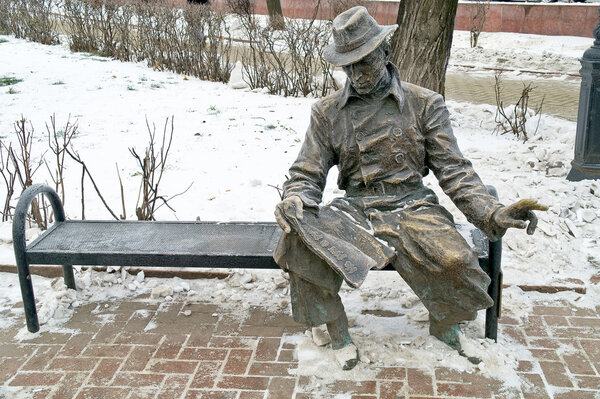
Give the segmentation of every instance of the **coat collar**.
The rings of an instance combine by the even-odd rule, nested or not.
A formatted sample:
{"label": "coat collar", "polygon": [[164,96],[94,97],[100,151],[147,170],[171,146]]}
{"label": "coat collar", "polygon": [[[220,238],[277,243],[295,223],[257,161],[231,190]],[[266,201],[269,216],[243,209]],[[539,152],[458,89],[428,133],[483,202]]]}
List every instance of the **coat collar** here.
{"label": "coat collar", "polygon": [[[396,101],[399,109],[402,109],[405,98],[400,79],[398,71],[394,64],[388,62],[387,66],[386,66],[391,76],[391,84],[389,85],[388,92],[383,98],[391,95]],[[345,107],[351,98],[356,98],[360,99],[362,98],[351,85],[348,78],[342,91],[340,100],[338,102],[338,108],[341,109]]]}

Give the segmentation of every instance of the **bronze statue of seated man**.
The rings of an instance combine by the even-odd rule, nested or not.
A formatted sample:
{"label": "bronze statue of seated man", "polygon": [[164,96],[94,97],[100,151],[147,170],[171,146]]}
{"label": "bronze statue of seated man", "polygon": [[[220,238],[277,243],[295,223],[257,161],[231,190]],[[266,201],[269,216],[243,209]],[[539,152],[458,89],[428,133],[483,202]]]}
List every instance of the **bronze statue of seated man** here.
{"label": "bronze statue of seated man", "polygon": [[[390,61],[390,47],[385,38],[398,26],[379,26],[363,6],[350,9],[337,16],[333,22],[334,43],[325,48],[324,58],[335,66],[342,67],[348,78],[344,88],[314,103],[310,123],[299,154],[284,185],[284,199],[276,206],[275,215],[284,232],[275,254],[275,261],[289,273],[293,317],[298,322],[314,327],[326,324],[336,356],[344,369],[352,369],[358,361],[358,352],[349,335],[347,318],[338,292],[344,279],[352,288],[359,286],[370,269],[392,265],[420,298],[430,313],[430,333],[454,349],[461,351],[458,322],[475,318],[478,310],[490,307],[493,302],[486,292],[490,279],[479,267],[476,254],[455,228],[452,215],[440,205],[434,192],[423,184],[423,177],[432,170],[444,191],[473,224],[485,232],[491,240],[498,240],[509,227],[525,228],[529,220],[528,233],[533,234],[537,220],[532,210],[545,208],[530,199],[505,207],[489,194],[469,161],[460,152],[450,124],[449,114],[441,94],[401,81],[397,69]],[[326,205],[320,205],[328,171],[335,165],[339,171],[338,186],[346,194]]]}

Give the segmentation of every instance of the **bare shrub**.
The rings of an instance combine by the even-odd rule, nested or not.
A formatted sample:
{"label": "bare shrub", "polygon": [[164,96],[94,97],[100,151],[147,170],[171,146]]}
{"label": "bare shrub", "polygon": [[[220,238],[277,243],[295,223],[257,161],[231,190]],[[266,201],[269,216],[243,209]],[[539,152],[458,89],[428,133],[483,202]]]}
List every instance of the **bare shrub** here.
{"label": "bare shrub", "polygon": [[312,21],[300,20],[296,20],[290,21],[286,27],[285,34],[285,40],[292,66],[292,86],[294,89],[289,94],[295,96],[300,95],[305,96],[312,95],[326,95],[331,89],[335,89],[333,80],[331,74],[332,71],[329,63],[325,62],[322,56],[324,48],[328,44],[331,33],[329,26],[317,26],[314,18]]}
{"label": "bare shrub", "polygon": [[0,140],[0,173],[2,176],[5,183],[6,193],[2,213],[2,222],[7,221],[12,219],[12,210],[11,201],[14,194],[14,188],[16,180],[16,170],[13,164],[12,160],[14,156],[11,143],[7,147],[5,143]]}
{"label": "bare shrub", "polygon": [[137,3],[136,10],[138,22],[138,53],[140,59],[146,59],[149,66],[159,70],[168,70],[197,77],[205,80],[228,82],[232,67],[230,62],[231,36],[226,24],[224,14],[205,5],[188,4],[183,10],[161,3]]}
{"label": "bare shrub", "polygon": [[291,96],[325,95],[335,86],[331,74],[331,66],[323,60],[322,55],[323,49],[328,43],[330,35],[330,27],[314,20],[316,13],[312,20],[289,20],[283,29],[276,29],[271,26],[262,27],[253,14],[239,15],[243,32],[248,41],[241,56],[246,83],[253,89],[263,87],[267,88],[270,93]]}
{"label": "bare shrub", "polygon": [[[81,219],[85,221],[85,181],[90,181],[98,197],[115,220],[126,219],[125,200],[123,183],[117,165],[121,201],[122,213],[119,217],[108,204],[83,158],[73,147],[73,138],[77,135],[78,124],[70,122],[70,116],[63,128],[58,128],[54,114],[46,126],[49,148],[54,156],[54,166],[44,160],[44,153],[35,161],[32,154],[34,138],[34,127],[24,116],[13,125],[18,144],[16,151],[11,145],[0,140],[0,174],[4,181],[6,189],[2,211],[2,221],[10,220],[12,216],[12,201],[15,191],[15,183],[19,181],[22,191],[32,185],[34,176],[42,164],[46,166],[64,205],[65,199],[65,183],[64,176],[66,156],[81,166]],[[163,180],[169,153],[173,139],[174,131],[173,119],[166,118],[162,137],[157,137],[155,126],[146,122],[149,135],[149,141],[142,157],[133,148],[128,149],[139,165],[141,178],[139,194],[136,204],[136,215],[139,220],[155,220],[155,212],[164,205],[175,212],[168,202],[187,192],[191,184],[184,191],[172,196],[167,196],[158,191]],[[39,228],[46,229],[54,216],[42,195],[32,201],[29,221],[37,224]]]}
{"label": "bare shrub", "polygon": [[240,16],[246,16],[253,15],[255,10],[255,4],[254,0],[226,0],[227,6],[231,12]]}
{"label": "bare shrub", "polygon": [[18,38],[23,38],[44,44],[50,45],[59,43],[57,28],[57,16],[54,14],[57,6],[56,0],[0,0],[0,32],[8,33],[12,33]]}
{"label": "bare shrub", "polygon": [[[64,23],[71,50],[97,53],[125,61],[136,60],[145,60],[150,67],[159,70],[169,70],[207,80],[228,82],[233,65],[231,59],[240,59],[244,65],[245,79],[251,88],[267,88],[272,93],[287,96],[326,95],[335,85],[331,73],[331,68],[322,58],[322,52],[329,39],[330,28],[315,20],[320,5],[319,1],[311,20],[290,20],[288,26],[281,30],[271,25],[262,27],[254,15],[254,0],[227,0],[230,9],[238,15],[245,38],[243,47],[234,53],[231,34],[224,14],[206,5],[191,4],[180,10],[160,0],[130,2],[115,0],[63,0]],[[15,0],[8,9],[10,30],[27,37],[31,24],[31,13],[26,12],[29,3],[49,6],[53,0]]]}
{"label": "bare shrub", "polygon": [[[271,29],[262,27],[254,14],[238,14],[244,36],[248,44],[243,49],[241,55],[241,61],[243,65],[244,73],[244,79],[251,89],[263,87],[269,87],[270,84],[269,75],[271,71],[268,55],[269,50],[268,45],[269,36]],[[276,87],[280,84],[271,79],[271,83]],[[270,87],[271,92],[277,92],[276,88]],[[280,70],[285,73],[285,67]]]}
{"label": "bare shrub", "polygon": [[[43,154],[38,161],[34,161],[32,152],[34,131],[33,125],[25,118],[21,117],[22,118],[14,123],[14,132],[17,138],[18,144],[18,150],[10,152],[16,176],[21,186],[23,192],[33,184],[33,177],[39,168],[43,163]],[[47,219],[42,214],[41,207],[37,199],[34,199],[31,204],[31,210],[32,218],[40,229],[47,229]]]}
{"label": "bare shrub", "polygon": [[264,57],[256,57],[259,59],[263,59],[265,63],[257,71],[262,72],[264,81],[263,86],[268,88],[271,94],[276,94],[280,93],[287,97],[297,88],[293,86],[294,80],[294,61],[296,61],[292,54],[284,53],[285,49],[283,47],[284,43],[287,44],[289,38],[290,26],[288,25],[285,30],[281,30],[274,29],[270,26],[260,31],[260,44],[264,49],[260,50],[269,53]]}
{"label": "bare shrub", "polygon": [[291,20],[281,32],[280,43],[275,39],[275,31],[268,32],[264,37],[270,54],[270,67],[269,86],[271,93],[281,94],[285,96],[293,96],[324,95],[330,90],[329,84],[332,83],[330,66],[322,60],[322,52],[324,47],[328,42],[330,31],[328,27],[317,27],[314,20],[310,21],[304,20]]}
{"label": "bare shrub", "polygon": [[105,0],[100,3],[95,3],[95,13],[94,25],[95,29],[98,33],[98,37],[100,54],[107,57],[111,57],[125,61],[132,60],[132,43],[131,36],[132,26],[131,21],[134,14],[134,7],[129,3],[116,0]]}
{"label": "bare shrub", "polygon": [[191,75],[205,80],[228,82],[232,68],[230,58],[232,43],[231,34],[225,20],[225,14],[205,5],[188,4],[184,10],[185,30],[185,54],[181,55],[182,65],[182,70]]}
{"label": "bare shrub", "polygon": [[108,57],[112,57],[124,61],[136,60],[135,47],[136,43],[134,26],[132,22],[135,15],[136,8],[131,2],[114,0],[97,1],[93,0],[63,0],[63,10],[70,47],[72,51],[84,51],[98,54]]}
{"label": "bare shrub", "polygon": [[114,20],[119,11],[119,7],[117,3],[109,0],[101,2],[96,9],[96,14],[95,27],[98,31],[99,35],[99,40],[100,54],[104,56],[110,57],[115,54],[118,40],[114,24]]}
{"label": "bare shrub", "polygon": [[17,0],[14,2],[15,12],[14,16],[17,20],[19,36],[36,42],[49,45],[58,44],[59,40],[57,30],[57,22],[54,14],[56,3],[52,0]]}
{"label": "bare shrub", "polygon": [[5,35],[11,33],[10,19],[9,4],[9,0],[0,0],[0,34]]}
{"label": "bare shrub", "polygon": [[316,18],[321,2],[319,1],[311,20],[288,20],[284,26],[262,26],[254,13],[254,4],[252,0],[227,0],[228,7],[238,16],[245,41],[240,57],[244,71],[244,79],[251,89],[266,87],[270,93],[291,96],[326,95],[335,85],[331,73],[331,66],[323,60],[322,55],[323,49],[328,43],[330,35],[330,26],[317,23]]}
{"label": "bare shrub", "polygon": [[138,220],[155,220],[155,213],[162,205],[166,206],[174,212],[176,211],[167,203],[172,199],[186,192],[189,188],[183,192],[169,198],[159,193],[159,188],[163,178],[166,165],[173,138],[174,128],[174,120],[167,118],[164,125],[162,136],[158,144],[156,140],[156,127],[146,122],[149,135],[149,143],[141,157],[133,147],[128,150],[136,160],[141,174],[141,179],[136,208],[136,213]]}
{"label": "bare shrub", "polygon": [[28,14],[26,4],[26,0],[15,0],[13,1],[7,1],[6,6],[6,14],[8,18],[6,22],[9,27],[9,31],[13,33],[17,38],[27,38],[27,20],[30,18]]}
{"label": "bare shrub", "polygon": [[519,98],[512,108],[507,110],[503,105],[502,96],[502,88],[501,73],[495,73],[495,95],[497,108],[495,117],[496,127],[495,131],[500,131],[501,134],[512,133],[516,138],[521,139],[525,142],[528,140],[530,135],[528,131],[527,122],[532,116],[539,115],[538,120],[533,135],[537,133],[541,116],[541,112],[544,100],[543,98],[535,111],[529,108],[529,100],[530,94],[535,88],[531,83],[523,84],[523,88]]}
{"label": "bare shrub", "polygon": [[135,17],[137,21],[136,28],[136,37],[135,56],[138,61],[145,60],[150,67],[154,67],[156,63],[157,58],[152,48],[153,45],[157,40],[151,36],[155,33],[153,19],[157,17],[154,12],[155,2],[153,1],[145,2],[139,1],[134,3],[133,4]]}
{"label": "bare shrub", "polygon": [[55,185],[55,190],[61,197],[64,206],[65,201],[65,188],[64,179],[65,159],[66,151],[69,147],[73,138],[74,138],[77,133],[78,126],[77,122],[71,124],[70,115],[65,125],[62,129],[57,129],[55,114],[50,117],[50,124],[45,123],[48,136],[48,146],[50,150],[54,155],[54,170],[51,169],[47,162],[44,162]]}
{"label": "bare shrub", "polygon": [[37,165],[33,164],[32,150],[34,130],[33,125],[24,117],[20,117],[22,118],[14,123],[14,132],[17,138],[19,146],[19,152],[14,156],[15,166],[23,191],[28,187],[32,185],[33,176],[42,164],[42,160],[40,159]]}
{"label": "bare shrub", "polygon": [[139,39],[138,58],[147,60],[149,66],[159,70],[172,70],[178,72],[182,72],[176,69],[176,55],[183,45],[183,28],[180,22],[180,12],[172,6],[154,1],[151,2],[142,2],[136,3],[136,14],[138,18],[138,37]]}
{"label": "bare shrub", "polygon": [[91,1],[69,0],[63,0],[63,17],[66,24],[64,25],[66,30],[70,48],[73,51],[83,51],[93,53],[99,51],[99,46],[94,24],[97,7],[93,5]]}
{"label": "bare shrub", "polygon": [[[141,178],[139,192],[136,204],[136,215],[139,220],[155,220],[155,212],[163,206],[166,206],[174,212],[176,211],[169,205],[169,201],[187,192],[191,185],[184,192],[168,197],[159,192],[160,184],[162,183],[174,132],[173,119],[166,118],[162,136],[157,144],[156,127],[146,122],[149,135],[149,143],[141,157],[133,147],[128,149],[137,162]],[[122,213],[119,217],[108,204],[91,173],[86,163],[78,152],[71,147],[64,151],[82,167],[81,186],[81,192],[82,220],[85,220],[85,181],[87,176],[97,195],[113,218],[117,220],[126,219],[125,199],[123,183],[117,166],[117,174],[119,181],[121,200]]]}
{"label": "bare shrub", "polygon": [[[111,56],[122,61],[131,61],[135,60],[135,47],[137,42],[137,38],[135,32],[135,28],[133,24],[136,9],[134,5],[131,1],[119,1],[118,11],[113,14],[113,29],[116,40],[112,49],[112,53],[105,55]],[[116,0],[110,0],[114,3]]]}
{"label": "bare shrub", "polygon": [[478,39],[483,28],[490,5],[489,0],[476,0],[476,4],[471,8],[471,17],[470,40],[470,44],[472,48],[477,47]]}

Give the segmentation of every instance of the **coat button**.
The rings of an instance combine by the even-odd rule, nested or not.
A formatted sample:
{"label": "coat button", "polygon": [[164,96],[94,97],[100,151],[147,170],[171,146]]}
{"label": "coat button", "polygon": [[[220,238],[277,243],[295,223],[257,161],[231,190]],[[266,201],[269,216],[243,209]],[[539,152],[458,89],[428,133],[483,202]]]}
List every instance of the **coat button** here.
{"label": "coat button", "polygon": [[356,135],[357,140],[363,140],[364,136],[364,132],[362,131],[358,131]]}
{"label": "coat button", "polygon": [[404,159],[405,159],[405,155],[401,153],[399,153],[395,155],[395,161],[400,164],[403,163]]}
{"label": "coat button", "polygon": [[401,129],[399,128],[394,128],[392,133],[394,137],[399,137],[403,135],[401,134],[403,134]]}

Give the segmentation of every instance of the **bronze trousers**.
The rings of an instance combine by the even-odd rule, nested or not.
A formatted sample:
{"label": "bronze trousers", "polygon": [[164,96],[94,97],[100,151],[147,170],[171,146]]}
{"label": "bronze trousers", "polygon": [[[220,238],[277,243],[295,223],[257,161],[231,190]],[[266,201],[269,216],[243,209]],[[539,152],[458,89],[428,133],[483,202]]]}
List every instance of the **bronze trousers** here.
{"label": "bronze trousers", "polygon": [[[346,217],[366,229],[395,249],[397,256],[392,265],[421,300],[433,319],[447,323],[453,323],[474,318],[478,310],[490,307],[494,303],[486,292],[491,279],[479,267],[477,255],[456,229],[451,214],[437,202],[437,197],[407,202],[396,202],[392,199],[368,197],[336,198],[329,206],[340,211],[340,217]],[[298,323],[315,326],[337,319],[344,310],[341,299],[338,294],[343,280],[329,265],[307,248],[297,234],[289,234],[286,238],[286,267],[290,275],[290,290],[293,316]]]}

